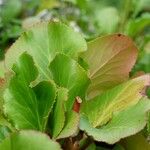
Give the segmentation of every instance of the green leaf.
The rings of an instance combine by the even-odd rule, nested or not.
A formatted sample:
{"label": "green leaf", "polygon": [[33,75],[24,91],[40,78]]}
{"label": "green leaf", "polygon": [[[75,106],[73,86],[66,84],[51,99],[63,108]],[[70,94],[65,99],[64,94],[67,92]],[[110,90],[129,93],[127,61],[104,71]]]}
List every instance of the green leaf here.
{"label": "green leaf", "polygon": [[64,138],[75,135],[77,133],[79,126],[79,114],[73,111],[70,111],[66,113],[66,119],[65,124],[63,129],[57,138],[57,139]]}
{"label": "green leaf", "polygon": [[59,139],[59,138],[63,138],[71,136],[76,133],[77,130],[79,125],[79,115],[76,113],[72,111],[75,100],[78,95],[82,98],[86,97],[85,96],[85,93],[89,83],[89,79],[88,78],[85,70],[74,60],[63,54],[57,54],[53,61],[51,63],[49,67],[51,73],[51,77],[60,88],[58,91],[58,95],[56,100],[56,104],[54,108],[54,111],[50,118],[50,124],[53,135],[53,137]]}
{"label": "green leaf", "polygon": [[150,5],[150,1],[148,0],[139,0],[137,3],[137,0],[133,0],[131,1],[133,4],[132,8],[133,10],[133,17],[136,17],[139,13],[144,11],[144,8],[146,11],[146,8]]}
{"label": "green leaf", "polygon": [[139,133],[135,135],[134,135],[124,139],[123,141],[122,139],[123,146],[126,148],[124,149],[131,150],[150,150],[150,145],[143,135]]}
{"label": "green leaf", "polygon": [[0,142],[3,140],[8,136],[10,136],[8,135],[12,132],[11,131],[7,126],[4,126],[0,125]]}
{"label": "green leaf", "polygon": [[49,137],[45,134],[39,132],[33,131],[21,131],[13,134],[9,137],[2,141],[2,143],[0,143],[0,149],[3,150],[61,150],[59,144],[49,139]]}
{"label": "green leaf", "polygon": [[[5,74],[5,69],[4,62],[2,61],[0,61],[0,78],[4,78]],[[4,52],[0,49],[1,52],[0,53],[2,52],[2,53]]]}
{"label": "green leaf", "polygon": [[59,1],[55,0],[49,0],[51,1],[44,0],[40,0],[39,11],[38,9],[39,12],[46,9],[52,9],[57,7],[61,7],[58,5],[60,5]]}
{"label": "green leaf", "polygon": [[93,127],[97,127],[101,126],[105,124],[111,119],[114,112],[122,110],[128,107],[128,106],[136,104],[140,99],[141,99],[142,95],[141,93],[145,86],[149,85],[150,81],[150,76],[148,75],[143,75],[143,76],[130,80],[127,82],[119,85],[115,87],[88,101],[84,102],[81,109],[83,114],[85,114],[88,118]]}
{"label": "green leaf", "polygon": [[65,138],[71,136],[77,132],[79,125],[79,116],[76,112],[72,111],[71,110],[67,112],[65,106],[65,104],[68,99],[68,90],[64,88],[59,88],[61,89],[58,89],[56,101],[55,105],[53,109],[54,110],[50,117],[49,122],[50,122],[50,126],[53,138],[58,138],[56,139]]}
{"label": "green leaf", "polygon": [[104,34],[113,33],[116,31],[119,21],[119,15],[117,9],[114,7],[106,7],[102,9],[97,9],[96,13],[95,11],[96,16],[95,14],[95,19],[99,29],[99,32]]}
{"label": "green leaf", "polygon": [[6,86],[6,82],[4,78],[0,78],[0,115],[2,113],[3,105],[3,94]]}
{"label": "green leaf", "polygon": [[9,120],[4,116],[5,115],[1,113],[0,116],[0,126],[7,128],[9,129],[7,130],[15,131],[16,130],[12,125],[10,121],[9,123]]}
{"label": "green leaf", "polygon": [[7,23],[13,20],[13,18],[14,18],[19,15],[20,11],[21,13],[22,6],[22,2],[19,0],[4,0],[6,1],[1,1],[2,5],[1,3],[0,8],[1,15],[0,13],[1,22],[4,24],[9,24]]}
{"label": "green leaf", "polygon": [[123,146],[119,144],[115,145],[115,147],[111,150],[125,150]]}
{"label": "green leaf", "polygon": [[4,76],[2,79],[0,76],[0,114],[3,114],[3,110],[4,98],[4,93],[6,89],[7,88],[8,88],[9,83],[12,76],[13,76],[13,72],[5,72]]}
{"label": "green leaf", "polygon": [[126,29],[125,33],[132,37],[136,37],[138,33],[142,32],[146,27],[150,26],[150,14],[148,13],[146,13],[144,14],[140,17],[136,19],[133,19],[129,21],[126,27]]}
{"label": "green leaf", "polygon": [[[146,127],[147,131],[146,129],[148,135],[150,135],[150,111],[148,114],[148,118],[147,129]],[[150,88],[147,89],[150,90]],[[148,94],[149,94],[149,93],[148,92]],[[149,95],[148,96],[149,98]]]}
{"label": "green leaf", "polygon": [[68,90],[64,88],[60,88],[59,90],[58,88],[56,102],[54,106],[53,111],[50,117],[50,120],[49,120],[51,128],[53,138],[56,138],[63,128],[64,127],[65,119],[65,101],[67,100],[68,96]]}
{"label": "green leaf", "polygon": [[96,141],[100,141],[105,142],[111,144],[115,143],[118,141],[122,138],[132,135],[138,132],[143,129],[146,124],[147,120],[147,111],[149,111],[150,109],[150,101],[146,99],[141,99],[136,105],[132,106],[120,112],[117,112],[113,114],[113,116],[112,120],[105,125],[100,128],[93,128],[91,124],[89,122],[87,118],[83,114],[81,117],[80,125],[80,129],[86,131],[86,132],[88,135],[93,137]]}
{"label": "green leaf", "polygon": [[97,150],[96,147],[97,146],[93,143],[89,145],[86,149],[87,150]]}
{"label": "green leaf", "polygon": [[85,93],[90,82],[86,72],[76,61],[63,54],[58,54],[51,63],[49,67],[49,69],[51,73],[52,78],[58,86],[63,87],[67,89],[68,89],[68,99],[66,102],[66,109],[67,111],[72,110],[75,99],[78,96],[82,99],[86,98],[85,97]]}
{"label": "green leaf", "polygon": [[12,73],[8,72],[10,73],[6,73],[4,76],[4,78],[0,78],[0,131],[1,129],[0,134],[0,139],[1,141],[1,137],[5,137],[5,129],[8,130],[6,129],[14,130],[14,129],[11,124],[6,118],[4,115],[3,109],[5,108],[3,108],[4,102],[4,96],[3,98],[5,90],[8,86],[9,82],[9,81],[11,77]]}
{"label": "green leaf", "polygon": [[13,64],[21,54],[25,51],[32,56],[39,72],[39,79],[50,79],[50,72],[48,68],[49,64],[53,59],[58,52],[64,53],[65,54],[74,58],[76,58],[78,54],[78,52],[82,52],[86,50],[87,46],[86,47],[86,42],[79,33],[77,33],[72,29],[61,23],[47,22],[42,22],[44,23],[40,23],[35,26],[31,27],[29,30],[22,34],[22,35],[13,45],[7,52],[5,58],[5,63],[7,68],[10,69]]}
{"label": "green leaf", "polygon": [[98,38],[88,43],[88,51],[85,52],[81,54],[81,56],[89,65],[90,73],[89,75],[91,79],[91,84],[88,91],[89,95],[87,95],[91,98],[106,90],[115,86],[128,79],[129,73],[131,69],[135,63],[137,56],[137,49],[131,39],[126,36],[120,34],[116,34],[114,35],[110,35]]}
{"label": "green leaf", "polygon": [[5,112],[8,116],[8,117],[14,124],[17,129],[33,129],[37,130],[44,131],[45,129],[49,114],[52,108],[53,104],[55,100],[55,88],[54,84],[49,81],[43,81],[36,85],[35,87],[31,88],[30,83],[35,80],[38,74],[37,69],[33,62],[32,57],[25,53],[21,55],[19,59],[13,67],[14,75],[10,81],[8,89],[5,91],[4,100],[4,108]]}
{"label": "green leaf", "polygon": [[12,38],[13,40],[13,38],[17,38],[21,35],[22,31],[22,29],[20,25],[15,25],[11,26],[11,27],[7,29],[6,33],[8,37],[8,38]]}

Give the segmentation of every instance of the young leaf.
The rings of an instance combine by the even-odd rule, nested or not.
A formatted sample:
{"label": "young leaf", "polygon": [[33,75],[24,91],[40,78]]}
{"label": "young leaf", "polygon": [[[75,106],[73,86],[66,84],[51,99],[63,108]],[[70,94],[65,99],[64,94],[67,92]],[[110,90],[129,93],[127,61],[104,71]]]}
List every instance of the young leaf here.
{"label": "young leaf", "polygon": [[81,37],[79,33],[74,32],[72,29],[61,23],[48,22],[44,22],[36,25],[31,28],[20,37],[7,52],[5,58],[5,63],[7,68],[10,69],[13,64],[18,57],[25,51],[32,56],[39,71],[40,78],[49,79],[50,77],[50,73],[48,69],[48,64],[52,61],[56,54],[56,53],[60,52],[75,58],[79,52],[85,51],[87,47],[86,45],[86,41]]}
{"label": "young leaf", "polygon": [[53,138],[57,139],[64,138],[71,136],[76,133],[77,130],[79,126],[79,116],[76,112],[69,110],[71,111],[66,112],[65,104],[68,99],[68,90],[64,88],[59,88],[61,89],[58,89],[56,101],[55,105],[53,109],[53,111],[50,116],[49,122],[50,126],[49,124],[52,134]]}
{"label": "young leaf", "polygon": [[108,34],[116,32],[116,29],[118,25],[119,21],[119,15],[117,9],[114,7],[104,7],[106,8],[98,9],[96,12],[97,15],[95,17],[96,23],[97,21],[98,29],[100,30],[98,30],[99,32],[104,34]]}
{"label": "young leaf", "polygon": [[30,87],[30,83],[34,80],[35,80],[38,74],[37,69],[32,59],[28,54],[25,53],[21,55],[21,56],[14,66],[13,65],[13,70],[15,74],[10,81],[8,89],[5,91],[4,100],[4,108],[5,112],[8,116],[8,117],[14,124],[17,129],[33,129],[37,130],[44,131],[48,118],[50,112],[52,108],[53,104],[55,100],[55,88],[54,84],[49,81],[43,81],[39,83],[39,84],[32,88]]}
{"label": "young leaf", "polygon": [[72,110],[75,99],[78,96],[82,98],[80,99],[84,98],[86,90],[90,82],[86,72],[76,61],[63,54],[58,54],[51,63],[49,67],[51,74],[52,78],[58,86],[63,87],[67,89],[68,89],[68,99],[66,102],[66,109],[67,111]]}
{"label": "young leaf", "polygon": [[82,115],[81,118],[80,125],[80,129],[86,131],[88,135],[93,137],[95,140],[105,142],[111,144],[112,144],[118,141],[122,138],[132,135],[138,132],[143,129],[146,124],[147,118],[147,111],[150,110],[150,101],[146,99],[141,99],[137,104],[126,109],[120,112],[114,113],[112,120],[105,125],[100,128],[93,128],[91,124],[89,122],[86,116]]}
{"label": "young leaf", "polygon": [[73,111],[70,111],[66,113],[66,119],[64,127],[60,134],[58,135],[57,139],[64,138],[71,136],[75,134],[76,134],[77,130],[78,132],[79,124],[79,114]]}
{"label": "young leaf", "polygon": [[[85,70],[80,67],[76,61],[63,54],[58,54],[51,63],[49,67],[51,74],[52,78],[55,82],[61,89],[62,90],[58,91],[58,96],[56,100],[56,104],[54,108],[54,111],[51,118],[50,119],[50,123],[53,127],[52,128],[53,136],[58,139],[59,138],[64,138],[73,135],[77,131],[79,122],[79,118],[78,114],[72,111],[73,107],[73,105],[77,96],[84,98],[85,94],[85,92],[89,83],[89,79],[88,78]],[[67,94],[66,92],[67,89]]]}
{"label": "young leaf", "polygon": [[135,63],[137,56],[137,49],[131,39],[123,35],[119,34],[114,34],[116,35],[111,35],[103,37],[98,38],[88,43],[88,51],[85,52],[81,54],[81,56],[89,65],[91,82],[92,82],[90,86],[88,91],[89,95],[87,96],[92,97],[93,97],[106,90],[128,79],[129,73],[131,69]]}
{"label": "young leaf", "polygon": [[140,99],[141,99],[142,95],[140,92],[142,91],[144,87],[150,84],[150,76],[148,75],[144,75],[131,80],[130,80],[113,88],[112,89],[105,92],[91,100],[85,102],[82,106],[82,113],[83,113],[88,117],[89,121],[92,125],[94,127],[103,126],[101,125],[105,124],[111,119],[114,112],[122,110],[128,107],[128,106],[136,104]]}
{"label": "young leaf", "polygon": [[17,132],[8,137],[0,143],[0,150],[61,150],[61,149],[58,143],[55,142],[50,139],[49,138],[47,135],[36,131],[31,131],[26,130],[18,132]]}
{"label": "young leaf", "polygon": [[125,30],[126,34],[127,34],[132,37],[136,37],[137,34],[143,31],[146,27],[150,26],[150,14],[148,13],[143,14],[141,17],[140,17],[134,20],[132,19],[129,21],[126,27],[126,32]]}
{"label": "young leaf", "polygon": [[66,101],[68,97],[68,93],[67,89],[63,88],[59,88],[61,89],[58,89],[57,94],[56,102],[54,106],[53,111],[50,117],[50,121],[49,119],[52,134],[53,138],[56,138],[63,128],[64,127],[65,119],[65,101]]}

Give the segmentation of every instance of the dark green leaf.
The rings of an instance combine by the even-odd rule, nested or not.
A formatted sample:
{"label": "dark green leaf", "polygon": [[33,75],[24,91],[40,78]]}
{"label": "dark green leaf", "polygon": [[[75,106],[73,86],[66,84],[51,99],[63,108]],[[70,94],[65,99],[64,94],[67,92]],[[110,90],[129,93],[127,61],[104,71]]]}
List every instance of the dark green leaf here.
{"label": "dark green leaf", "polygon": [[46,126],[47,121],[54,102],[55,100],[55,87],[53,83],[49,81],[43,81],[39,83],[39,84],[32,88],[31,89],[30,83],[35,80],[38,74],[37,69],[33,62],[32,57],[25,53],[24,52],[19,59],[13,67],[13,72],[14,70],[15,74],[10,81],[9,86],[5,93],[4,98],[4,103],[5,101],[4,108],[5,112],[8,116],[8,117],[14,124],[17,129],[34,129],[42,131],[44,131]]}

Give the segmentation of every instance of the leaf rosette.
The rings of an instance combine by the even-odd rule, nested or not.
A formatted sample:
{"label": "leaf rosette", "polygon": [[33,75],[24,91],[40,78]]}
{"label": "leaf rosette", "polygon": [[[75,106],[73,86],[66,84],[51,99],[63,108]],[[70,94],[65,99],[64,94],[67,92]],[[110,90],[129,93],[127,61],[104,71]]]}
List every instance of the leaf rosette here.
{"label": "leaf rosette", "polygon": [[[83,130],[96,141],[100,141],[112,144],[125,137],[135,134],[144,128],[147,122],[147,113],[150,108],[150,102],[142,93],[144,88],[150,85],[150,75],[144,75],[130,79],[129,74],[137,58],[137,49],[132,40],[125,35],[117,34],[101,37],[86,43],[85,39],[78,33],[69,27],[61,23],[45,22],[36,25],[24,33],[10,48],[6,54],[4,65],[1,62],[2,70],[1,75],[4,75],[4,72],[12,72],[6,85],[1,86],[1,103],[0,109],[4,111],[5,117],[12,125],[14,129],[19,131],[13,131],[12,136],[7,137],[8,134],[2,134],[0,147],[10,147],[10,141],[16,142],[15,148],[23,146],[23,140],[34,145],[32,149],[36,149],[36,143],[38,143],[39,147],[43,145],[51,145],[48,147],[57,147],[54,149],[60,149],[59,145],[52,141],[57,138],[59,140],[77,135],[79,130]],[[41,133],[37,133],[37,131],[48,133],[53,140],[47,139],[44,142],[45,136]],[[27,135],[32,136],[34,140],[28,141]],[[81,104],[77,103],[77,98],[83,101]],[[0,123],[5,130],[6,124]],[[35,140],[36,135],[39,137],[37,142]],[[29,129],[34,131],[24,131]],[[45,150],[49,149],[45,146]]]}

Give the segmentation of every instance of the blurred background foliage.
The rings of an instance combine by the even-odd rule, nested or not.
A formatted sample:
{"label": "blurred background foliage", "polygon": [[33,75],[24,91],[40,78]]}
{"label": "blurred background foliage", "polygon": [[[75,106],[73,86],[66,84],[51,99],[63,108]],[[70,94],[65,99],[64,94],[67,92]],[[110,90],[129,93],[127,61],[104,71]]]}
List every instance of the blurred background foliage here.
{"label": "blurred background foliage", "polygon": [[[18,38],[23,31],[27,29],[31,26],[42,21],[61,21],[68,25],[73,27],[76,31],[81,33],[87,41],[99,36],[101,36],[113,33],[122,33],[129,36],[133,39],[137,46],[139,50],[139,55],[136,64],[131,73],[133,75],[144,73],[150,73],[150,0],[0,0],[0,59],[3,60],[4,58],[4,54],[12,43]],[[148,126],[148,133],[146,128],[143,132],[145,136],[150,135],[150,123]],[[140,138],[136,136],[130,139],[126,144],[131,140],[131,144],[133,140],[142,141],[140,136]],[[113,150],[121,150],[120,145],[116,145]],[[148,89],[147,94],[150,98],[150,89]],[[102,147],[98,149],[103,149]]]}
{"label": "blurred background foliage", "polygon": [[0,0],[0,57],[2,60],[4,49],[5,51],[23,31],[28,28],[32,25],[39,22],[44,20],[48,20],[61,21],[73,27],[77,31],[82,33],[87,40],[94,38],[98,36],[119,32],[128,35],[135,40],[142,54],[141,55],[143,59],[140,60],[140,64],[133,69],[136,70],[140,70],[139,66],[144,65],[144,71],[146,72],[150,71],[150,68],[145,67],[145,63],[150,63],[148,60],[150,56],[148,57],[149,53],[148,51],[150,36],[150,0],[88,0]]}

